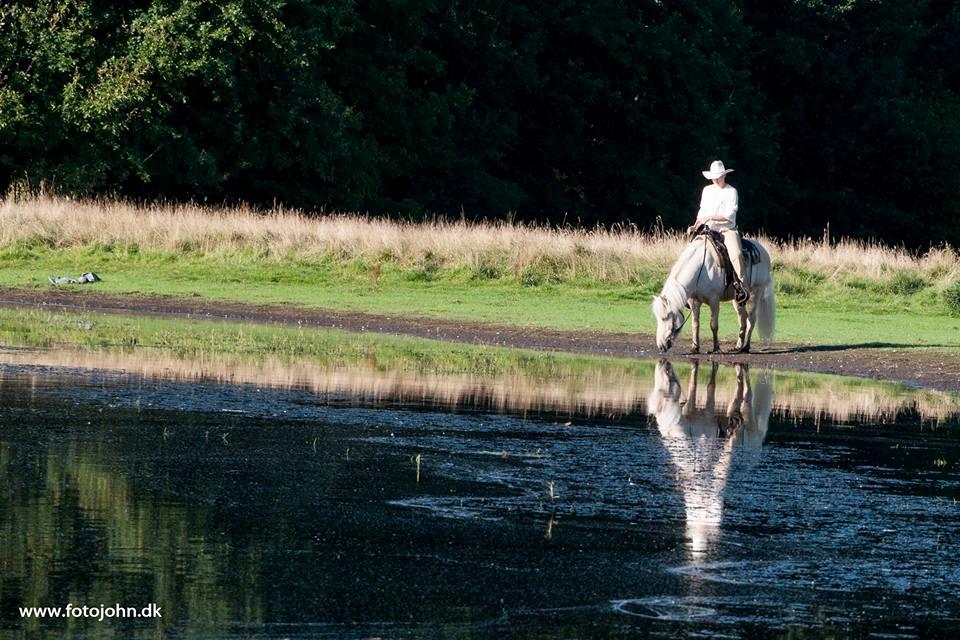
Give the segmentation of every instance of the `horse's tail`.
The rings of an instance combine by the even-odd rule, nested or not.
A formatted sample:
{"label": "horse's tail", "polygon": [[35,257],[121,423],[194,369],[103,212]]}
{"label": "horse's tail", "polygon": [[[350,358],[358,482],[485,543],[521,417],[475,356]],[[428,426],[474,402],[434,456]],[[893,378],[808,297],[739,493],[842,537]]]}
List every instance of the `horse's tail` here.
{"label": "horse's tail", "polygon": [[757,328],[761,339],[765,341],[771,341],[774,335],[776,322],[775,297],[775,287],[773,279],[769,277],[768,281],[758,297],[757,303],[758,323]]}

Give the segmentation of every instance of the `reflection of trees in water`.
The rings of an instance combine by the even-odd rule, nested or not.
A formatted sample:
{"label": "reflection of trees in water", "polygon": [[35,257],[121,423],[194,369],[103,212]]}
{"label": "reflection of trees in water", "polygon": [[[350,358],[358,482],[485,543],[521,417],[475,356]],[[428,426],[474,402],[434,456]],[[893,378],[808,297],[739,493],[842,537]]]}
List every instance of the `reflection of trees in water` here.
{"label": "reflection of trees in water", "polygon": [[[138,607],[157,602],[167,617],[135,625],[141,634],[153,634],[171,624],[187,623],[179,629],[189,637],[192,631],[222,629],[237,621],[258,622],[264,615],[256,583],[261,569],[257,555],[232,548],[229,539],[208,539],[204,533],[218,531],[216,509],[200,500],[187,505],[165,498],[162,491],[137,487],[130,466],[151,458],[140,442],[114,442],[110,426],[103,424],[105,442],[71,436],[55,424],[19,421],[17,439],[0,441],[0,482],[6,489],[0,496],[0,591],[11,606],[121,605]],[[98,638],[130,637],[130,630],[121,619],[105,623],[73,620],[70,625],[90,625]],[[58,628],[58,622],[25,618],[22,629]],[[157,472],[158,478],[169,477],[169,469]],[[95,412],[88,412],[90,421],[101,419]]]}
{"label": "reflection of trees in water", "polygon": [[[106,425],[99,411],[71,403],[51,407],[46,390],[50,379],[44,375],[32,402],[29,384],[0,380],[0,400],[17,422],[4,426],[17,436],[0,440],[0,591],[7,602],[19,597],[24,605],[44,605],[155,602],[187,624],[182,633],[262,621],[277,603],[269,599],[279,583],[271,569],[271,547],[286,549],[302,532],[296,530],[300,509],[314,508],[303,496],[358,479],[328,460],[290,482],[276,456],[258,464],[192,450],[204,441],[199,426],[189,444],[172,437],[170,445],[146,437],[136,411],[113,410],[111,421],[127,420],[125,430]],[[90,376],[84,370],[92,367],[166,379],[258,383],[271,379],[278,387],[308,387],[316,393],[399,399],[455,398],[494,407],[593,412],[618,415],[648,403],[675,466],[685,502],[689,534],[696,554],[705,554],[723,516],[723,494],[732,468],[758,459],[773,401],[773,380],[791,380],[780,374],[759,374],[727,368],[691,371],[685,390],[670,364],[620,363],[555,371],[557,380],[544,380],[518,369],[505,376],[490,377],[379,370],[376,365],[343,367],[268,359],[264,364],[216,359],[150,358],[147,353],[43,352],[25,355],[48,365],[81,369],[62,383],[68,387]],[[336,592],[340,566],[328,555],[314,561],[309,588],[319,602],[345,602],[353,594]],[[58,411],[102,427],[104,436],[74,435],[58,426]],[[797,398],[813,398],[818,391],[844,388],[820,382],[794,389]],[[121,625],[103,625],[103,637],[126,636]],[[344,510],[308,517],[337,520],[335,532],[350,504]],[[262,450],[277,433],[263,428],[264,440],[247,451]],[[258,510],[250,505],[287,505],[283,511]],[[255,500],[245,501],[244,486],[259,492]],[[375,581],[379,567],[372,563],[365,575]],[[905,398],[892,395],[891,407]],[[243,467],[247,476],[230,475]],[[653,372],[639,380],[638,371]],[[366,530],[368,521],[354,524]]]}
{"label": "reflection of trees in water", "polygon": [[664,360],[657,363],[653,390],[649,396],[648,411],[655,416],[662,441],[677,470],[677,483],[684,499],[687,534],[694,558],[701,558],[719,533],[723,512],[723,495],[734,458],[743,458],[750,462],[756,461],[767,431],[773,395],[768,375],[763,377],[754,390],[748,367],[736,364],[734,389],[724,404],[717,401],[717,364],[713,363],[704,398],[701,404],[698,373],[699,364],[695,361],[691,369],[686,395],[684,400],[680,382],[670,363]]}
{"label": "reflection of trees in water", "polygon": [[[335,358],[323,363],[312,359],[247,358],[233,355],[211,354],[183,358],[167,351],[10,351],[0,353],[0,362],[119,371],[155,378],[306,389],[325,398],[349,402],[435,403],[448,406],[466,406],[506,412],[552,412],[570,415],[614,417],[641,412],[646,405],[654,363],[642,361],[580,359],[574,365],[557,361],[545,371],[542,366],[527,366],[520,354],[513,365],[486,375],[448,371],[430,371],[408,366],[388,367],[374,357],[346,361]],[[775,412],[786,419],[822,418],[846,423],[857,419],[887,420],[907,413],[925,421],[941,421],[960,415],[960,399],[955,395],[933,391],[914,391],[897,384],[819,375],[778,372],[770,374],[777,390]],[[735,390],[732,370],[720,370],[717,402],[726,406]]]}

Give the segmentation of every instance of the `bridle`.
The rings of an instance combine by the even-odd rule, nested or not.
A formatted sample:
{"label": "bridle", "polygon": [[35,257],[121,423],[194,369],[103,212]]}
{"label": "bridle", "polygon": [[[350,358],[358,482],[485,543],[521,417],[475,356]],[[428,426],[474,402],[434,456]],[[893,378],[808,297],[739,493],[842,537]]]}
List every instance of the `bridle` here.
{"label": "bridle", "polygon": [[691,314],[684,315],[681,310],[681,315],[683,320],[679,326],[674,329],[673,333],[673,337],[676,337],[680,332],[686,323]]}

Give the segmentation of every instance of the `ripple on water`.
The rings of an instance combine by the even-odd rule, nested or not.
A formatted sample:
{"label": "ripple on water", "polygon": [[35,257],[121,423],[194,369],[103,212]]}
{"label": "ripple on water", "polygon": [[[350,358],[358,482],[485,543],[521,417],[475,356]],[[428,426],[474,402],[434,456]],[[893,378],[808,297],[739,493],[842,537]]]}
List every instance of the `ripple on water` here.
{"label": "ripple on water", "polygon": [[[425,510],[437,517],[465,520],[477,520],[489,522],[501,522],[502,517],[489,515],[487,503],[491,498],[452,498],[426,497],[387,501],[390,505],[400,507]],[[472,505],[477,505],[475,509]]]}
{"label": "ripple on water", "polygon": [[802,625],[808,628],[818,628],[830,625],[844,625],[854,622],[854,617],[842,607],[766,598],[755,595],[742,596],[718,596],[714,597],[692,596],[684,597],[662,596],[615,600],[610,602],[610,606],[615,613],[666,623],[688,623],[704,625],[699,631],[686,634],[712,638],[729,637],[740,637],[738,630],[748,625],[783,629],[796,625]]}
{"label": "ripple on water", "polygon": [[712,617],[718,612],[713,608],[693,603],[689,598],[651,597],[647,598],[617,600],[610,603],[615,612],[638,617],[663,621],[680,622]]}
{"label": "ripple on water", "polygon": [[902,559],[880,558],[876,559],[850,558],[831,561],[794,559],[718,562],[687,565],[670,569],[672,573],[717,583],[774,589],[812,591],[854,595],[872,592],[921,596],[932,602],[937,595],[949,596],[957,577],[955,569],[939,566],[920,566]]}

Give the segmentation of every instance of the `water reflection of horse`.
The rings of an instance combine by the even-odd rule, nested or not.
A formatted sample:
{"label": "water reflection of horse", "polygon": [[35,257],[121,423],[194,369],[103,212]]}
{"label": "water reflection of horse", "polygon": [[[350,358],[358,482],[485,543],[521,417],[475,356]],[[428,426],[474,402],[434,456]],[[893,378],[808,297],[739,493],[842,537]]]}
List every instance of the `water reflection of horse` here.
{"label": "water reflection of horse", "polygon": [[[692,353],[700,352],[700,310],[703,303],[709,304],[711,314],[710,325],[713,337],[713,352],[719,352],[718,323],[720,301],[734,300],[733,287],[725,285],[724,274],[716,254],[705,236],[697,236],[682,252],[673,266],[661,292],[653,301],[652,310],[657,322],[656,342],[661,352],[666,352],[674,343],[684,323],[683,309],[689,304],[693,338]],[[739,320],[739,334],[736,350],[740,352],[750,352],[751,338],[755,325],[763,341],[772,339],[775,326],[775,300],[770,255],[758,241],[744,241],[745,250],[743,284],[751,293],[750,300],[744,305],[733,301]]]}
{"label": "water reflection of horse", "polygon": [[648,399],[648,411],[655,416],[661,437],[678,472],[677,479],[684,498],[686,517],[686,529],[694,558],[701,557],[718,534],[723,512],[723,496],[734,457],[750,466],[757,461],[767,429],[772,405],[772,384],[763,376],[754,391],[746,365],[736,365],[736,388],[722,415],[716,412],[716,396],[717,362],[712,366],[704,404],[698,407],[698,363],[694,361],[687,389],[686,402],[681,401],[681,384],[670,363],[662,359],[656,366],[654,387]]}

